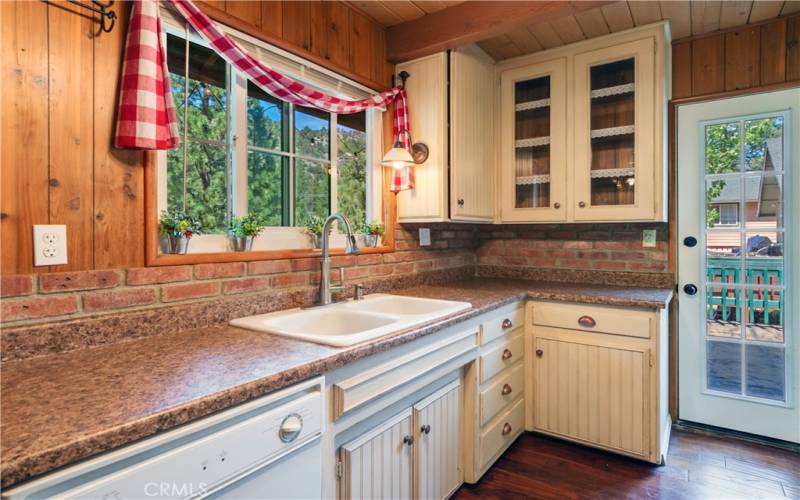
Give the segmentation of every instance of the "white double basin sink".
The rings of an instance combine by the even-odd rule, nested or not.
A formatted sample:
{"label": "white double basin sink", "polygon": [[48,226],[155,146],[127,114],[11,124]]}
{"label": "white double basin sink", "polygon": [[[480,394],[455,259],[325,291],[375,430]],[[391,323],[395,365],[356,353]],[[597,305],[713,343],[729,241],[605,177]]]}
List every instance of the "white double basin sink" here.
{"label": "white double basin sink", "polygon": [[472,308],[471,303],[384,294],[370,294],[359,300],[350,300],[325,306],[305,309],[295,309],[235,319],[229,323],[234,326],[332,346],[348,346],[394,333],[448,316]]}

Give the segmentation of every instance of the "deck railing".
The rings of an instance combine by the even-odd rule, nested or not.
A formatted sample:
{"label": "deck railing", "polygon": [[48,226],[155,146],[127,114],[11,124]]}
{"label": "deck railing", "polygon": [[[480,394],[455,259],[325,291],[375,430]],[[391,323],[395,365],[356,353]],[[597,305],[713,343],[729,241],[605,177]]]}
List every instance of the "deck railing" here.
{"label": "deck railing", "polygon": [[[707,267],[707,308],[708,319],[741,322],[742,306],[745,304],[749,323],[771,323],[777,320],[783,325],[783,313],[784,293],[781,287],[784,283],[783,266],[783,259],[775,257],[753,257],[745,259],[745,280],[741,275],[741,262],[739,257],[708,258]],[[741,288],[734,285],[743,283],[765,286],[765,288]],[[778,317],[770,320],[770,312],[776,312]]]}

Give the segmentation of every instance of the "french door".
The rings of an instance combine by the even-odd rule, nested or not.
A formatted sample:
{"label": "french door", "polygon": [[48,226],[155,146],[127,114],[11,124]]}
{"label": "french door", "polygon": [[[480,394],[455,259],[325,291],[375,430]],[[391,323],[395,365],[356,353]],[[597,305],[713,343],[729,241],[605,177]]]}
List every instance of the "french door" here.
{"label": "french door", "polygon": [[800,294],[798,288],[800,215],[800,90],[795,89],[679,106],[677,118],[679,320],[679,415],[682,419],[794,442],[800,442],[798,347],[800,343]]}

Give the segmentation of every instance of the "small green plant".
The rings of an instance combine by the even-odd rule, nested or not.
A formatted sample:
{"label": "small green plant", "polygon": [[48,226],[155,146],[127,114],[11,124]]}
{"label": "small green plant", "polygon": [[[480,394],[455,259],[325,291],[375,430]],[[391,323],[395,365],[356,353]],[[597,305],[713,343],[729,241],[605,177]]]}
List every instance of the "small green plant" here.
{"label": "small green plant", "polygon": [[175,237],[185,237],[188,239],[197,234],[201,234],[200,222],[192,216],[182,211],[176,210],[163,210],[160,215],[158,225],[159,234]]}
{"label": "small green plant", "polygon": [[247,236],[258,236],[265,226],[263,219],[257,212],[253,212],[241,217],[232,216],[229,223],[229,231],[232,236],[239,238]]}
{"label": "small green plant", "polygon": [[362,233],[368,235],[374,235],[383,236],[385,232],[385,228],[383,224],[374,220],[373,222],[367,222],[362,225]]}
{"label": "small green plant", "polygon": [[321,236],[323,231],[323,227],[326,220],[316,215],[310,215],[307,219],[305,223],[305,231],[309,234],[315,236]]}

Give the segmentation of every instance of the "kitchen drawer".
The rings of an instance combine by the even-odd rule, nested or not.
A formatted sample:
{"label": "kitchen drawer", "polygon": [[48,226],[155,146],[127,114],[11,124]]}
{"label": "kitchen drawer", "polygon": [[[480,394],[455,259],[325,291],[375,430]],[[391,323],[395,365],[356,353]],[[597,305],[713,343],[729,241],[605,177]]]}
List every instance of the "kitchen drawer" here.
{"label": "kitchen drawer", "polygon": [[483,426],[488,422],[496,415],[507,408],[514,400],[524,392],[524,367],[522,362],[518,362],[516,365],[504,371],[496,379],[496,381],[491,383],[481,390],[479,394],[480,410],[480,425]]}
{"label": "kitchen drawer", "polygon": [[533,324],[544,326],[644,338],[650,338],[652,314],[645,311],[634,311],[620,308],[593,306],[578,304],[571,304],[535,302],[533,306]]}
{"label": "kitchen drawer", "polygon": [[484,430],[480,437],[480,450],[479,459],[481,468],[485,467],[493,457],[507,445],[511,443],[520,433],[523,430],[525,413],[524,404],[524,399],[520,398],[507,412],[503,414]]}
{"label": "kitchen drawer", "polygon": [[480,373],[480,383],[484,384],[493,377],[523,358],[523,338],[522,331],[516,331],[507,336],[496,341],[490,345],[487,351],[480,355],[479,359]]}
{"label": "kitchen drawer", "polygon": [[481,344],[484,345],[489,343],[507,333],[524,325],[524,319],[525,309],[516,303],[504,307],[488,315],[489,317],[481,323]]}

